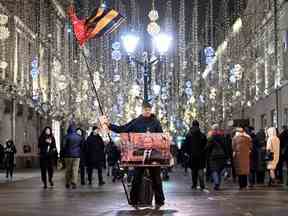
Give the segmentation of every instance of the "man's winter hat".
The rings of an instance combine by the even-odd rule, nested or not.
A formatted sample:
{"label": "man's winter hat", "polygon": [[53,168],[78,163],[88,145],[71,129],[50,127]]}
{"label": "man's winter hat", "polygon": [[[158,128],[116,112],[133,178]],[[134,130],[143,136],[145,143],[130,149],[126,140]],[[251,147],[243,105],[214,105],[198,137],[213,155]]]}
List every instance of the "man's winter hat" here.
{"label": "man's winter hat", "polygon": [[148,102],[150,101],[143,101],[142,106],[144,108],[152,108],[152,104],[150,103]]}
{"label": "man's winter hat", "polygon": [[192,126],[197,127],[199,127],[199,122],[197,120],[193,120],[192,122]]}

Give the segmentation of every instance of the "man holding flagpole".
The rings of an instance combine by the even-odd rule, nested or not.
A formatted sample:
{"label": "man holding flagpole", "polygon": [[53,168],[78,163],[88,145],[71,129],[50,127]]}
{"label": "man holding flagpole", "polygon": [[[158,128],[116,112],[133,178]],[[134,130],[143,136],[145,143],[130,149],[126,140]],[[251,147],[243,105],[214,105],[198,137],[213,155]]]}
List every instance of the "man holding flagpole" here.
{"label": "man holding flagpole", "polygon": [[[144,133],[148,132],[155,133],[163,133],[163,131],[160,122],[152,112],[152,105],[148,102],[144,101],[142,106],[143,110],[142,115],[134,119],[127,124],[122,126],[118,126],[110,123],[106,116],[100,116],[100,124],[106,128],[108,128],[112,131],[118,133],[131,133],[129,132],[138,133]],[[162,167],[158,166],[148,168],[151,176],[152,183],[152,187],[155,197],[155,208],[158,209],[164,205],[165,198],[164,196],[161,175],[161,168]],[[132,183],[132,188],[130,194],[130,204],[137,208],[139,204],[140,198],[140,189],[143,178],[145,167],[135,167],[134,177]]]}

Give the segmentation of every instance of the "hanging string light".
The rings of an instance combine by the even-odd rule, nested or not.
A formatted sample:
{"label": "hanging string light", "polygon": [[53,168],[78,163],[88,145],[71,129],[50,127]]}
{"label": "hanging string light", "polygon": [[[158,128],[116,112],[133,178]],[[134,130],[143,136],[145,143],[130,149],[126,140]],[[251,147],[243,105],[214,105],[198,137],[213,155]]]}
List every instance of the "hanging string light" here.
{"label": "hanging string light", "polygon": [[152,3],[152,9],[149,13],[148,16],[150,20],[150,23],[148,24],[147,29],[148,33],[152,36],[155,36],[159,34],[161,30],[160,26],[158,25],[156,21],[158,20],[159,16],[158,17],[158,12],[155,8],[155,0],[153,0]]}

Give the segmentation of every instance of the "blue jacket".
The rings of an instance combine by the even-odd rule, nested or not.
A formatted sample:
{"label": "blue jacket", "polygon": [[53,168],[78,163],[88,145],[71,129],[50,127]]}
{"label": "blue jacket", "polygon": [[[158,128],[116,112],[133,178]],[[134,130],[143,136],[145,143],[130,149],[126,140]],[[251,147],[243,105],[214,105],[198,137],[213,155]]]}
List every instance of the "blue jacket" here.
{"label": "blue jacket", "polygon": [[64,138],[63,145],[63,156],[65,157],[80,158],[81,152],[81,148],[84,141],[82,137],[76,133],[76,129],[75,125],[70,125],[68,129],[68,133],[67,134]]}

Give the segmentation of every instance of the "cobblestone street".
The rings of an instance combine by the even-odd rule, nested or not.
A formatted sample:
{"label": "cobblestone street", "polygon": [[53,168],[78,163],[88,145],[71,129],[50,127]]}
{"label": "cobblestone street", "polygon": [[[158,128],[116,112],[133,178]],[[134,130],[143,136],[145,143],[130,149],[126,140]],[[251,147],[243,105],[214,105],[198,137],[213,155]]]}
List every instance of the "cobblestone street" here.
{"label": "cobblestone street", "polygon": [[288,197],[287,189],[279,187],[272,188],[260,187],[251,190],[239,192],[236,186],[228,184],[224,184],[223,190],[218,192],[208,192],[192,191],[190,188],[190,176],[184,176],[182,171],[173,172],[170,181],[164,183],[166,202],[165,206],[159,211],[153,210],[148,208],[136,211],[127,204],[124,192],[120,183],[112,184],[110,179],[106,179],[107,184],[101,188],[95,183],[92,187],[88,186],[81,186],[74,190],[67,190],[64,186],[61,173],[56,174],[54,189],[43,190],[39,177],[32,177],[25,180],[21,179],[12,183],[4,183],[0,184],[0,201],[1,205],[0,210],[0,215],[10,216],[27,215],[33,216],[40,215],[63,215],[75,216],[77,215],[94,216],[98,215],[117,216],[131,215],[135,216],[140,215],[167,215],[174,216],[183,215],[192,216],[196,215],[207,216],[241,215],[246,216],[258,215],[265,216],[277,215],[278,216],[287,215],[288,205],[287,207]]}

